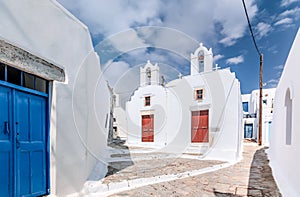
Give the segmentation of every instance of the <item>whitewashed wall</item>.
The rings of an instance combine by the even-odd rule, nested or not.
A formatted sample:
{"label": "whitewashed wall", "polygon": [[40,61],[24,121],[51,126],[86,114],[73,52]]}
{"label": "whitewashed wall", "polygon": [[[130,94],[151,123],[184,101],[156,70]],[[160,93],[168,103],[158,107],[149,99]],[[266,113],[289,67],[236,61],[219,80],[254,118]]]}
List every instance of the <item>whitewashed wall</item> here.
{"label": "whitewashed wall", "polygon": [[114,108],[114,116],[116,119],[116,123],[115,123],[117,127],[117,134],[122,140],[126,140],[127,138],[127,122],[126,111],[120,106]]}
{"label": "whitewashed wall", "polygon": [[[300,29],[299,29],[289,54],[280,80],[276,90],[275,99],[273,121],[271,128],[271,135],[269,152],[270,162],[275,178],[280,189],[284,196],[295,197],[300,195],[299,179],[300,175],[299,165],[300,167],[300,161],[299,157],[300,153],[300,134],[298,126],[300,119],[299,120],[300,108],[300,77],[299,79],[300,67],[299,65],[300,59],[299,53],[300,49]],[[287,122],[286,115],[286,103],[285,105],[286,95],[288,90],[291,92],[288,99],[292,99],[291,136],[291,143],[289,146],[286,142],[287,134],[287,130],[286,126]]]}
{"label": "whitewashed wall", "polygon": [[[135,94],[131,98],[130,102],[127,102],[126,109],[128,125],[128,135],[127,140],[128,144],[140,144],[153,146],[157,146],[161,147],[166,145],[176,136],[179,131],[179,127],[181,120],[181,113],[180,104],[176,98],[177,97],[171,96],[172,92],[167,91],[167,89],[161,86],[157,85],[151,85],[147,86],[141,87],[133,93]],[[154,114],[154,142],[141,142],[142,137],[141,126],[142,121],[140,116],[143,114],[150,114],[148,113]],[[151,96],[151,106],[144,106],[144,96]],[[170,120],[174,120],[174,124],[170,124]],[[169,134],[172,133],[172,135]]]}
{"label": "whitewashed wall", "polygon": [[[105,127],[106,115],[109,111],[109,93],[104,80],[100,68],[99,59],[93,48],[89,32],[87,28],[54,0],[41,0],[37,1],[31,0],[26,0],[22,1],[0,1],[0,37],[36,55],[51,61],[64,67],[67,80],[63,83],[54,82],[53,85],[51,113],[50,121],[51,125],[50,131],[51,139],[51,194],[55,194],[61,196],[79,191],[88,177],[98,159],[102,159],[106,145],[107,131]],[[105,165],[103,162],[103,175],[105,172]]]}
{"label": "whitewashed wall", "polygon": [[212,133],[214,137],[211,147],[207,153],[206,158],[210,159],[229,160],[236,160],[241,157],[242,149],[242,115],[243,117],[241,101],[240,85],[234,74],[228,69],[224,69],[213,72],[203,75],[206,79],[210,89],[212,97],[212,115],[214,119],[212,123],[212,127],[214,130]]}

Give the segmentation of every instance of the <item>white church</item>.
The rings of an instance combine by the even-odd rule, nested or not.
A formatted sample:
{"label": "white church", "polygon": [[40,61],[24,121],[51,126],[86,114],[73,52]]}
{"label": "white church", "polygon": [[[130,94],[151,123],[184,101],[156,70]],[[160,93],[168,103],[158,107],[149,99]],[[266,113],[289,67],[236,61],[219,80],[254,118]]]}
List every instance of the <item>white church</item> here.
{"label": "white church", "polygon": [[206,48],[201,44],[191,56],[190,67],[190,75],[186,76],[179,75],[179,78],[166,84],[160,84],[160,78],[159,65],[153,65],[149,60],[144,67],[140,68],[140,86],[134,93],[126,105],[127,127],[127,143],[130,145],[136,145],[158,147],[167,152],[186,152],[191,151],[199,153],[201,157],[224,160],[236,160],[241,157],[242,141],[243,136],[242,129],[242,117],[243,115],[240,88],[240,84],[235,75],[229,68],[225,69],[213,69],[213,55],[212,50]]}

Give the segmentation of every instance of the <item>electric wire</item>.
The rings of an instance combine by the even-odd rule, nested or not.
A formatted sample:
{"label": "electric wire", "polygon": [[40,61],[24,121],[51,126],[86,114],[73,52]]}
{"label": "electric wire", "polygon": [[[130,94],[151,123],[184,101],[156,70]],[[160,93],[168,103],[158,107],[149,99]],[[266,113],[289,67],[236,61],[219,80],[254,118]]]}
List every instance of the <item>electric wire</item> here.
{"label": "electric wire", "polygon": [[247,11],[247,10],[244,0],[242,0],[244,9],[246,16],[250,32],[251,32],[252,39],[254,44],[255,48],[259,55],[261,55],[261,54],[260,50],[259,50],[254,36],[251,24],[249,18]]}

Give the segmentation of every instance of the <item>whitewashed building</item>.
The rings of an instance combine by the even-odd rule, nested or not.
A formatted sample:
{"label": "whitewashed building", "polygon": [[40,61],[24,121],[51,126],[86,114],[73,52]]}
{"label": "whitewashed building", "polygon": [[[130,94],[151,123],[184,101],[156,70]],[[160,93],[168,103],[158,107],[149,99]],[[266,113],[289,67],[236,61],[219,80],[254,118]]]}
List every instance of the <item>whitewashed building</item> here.
{"label": "whitewashed building", "polygon": [[[259,112],[259,90],[253,90],[250,94],[246,94],[242,95],[242,99],[244,118],[243,117],[244,138],[245,138],[258,140],[259,136],[258,134]],[[272,88],[268,89],[263,89],[262,98],[262,144],[267,146],[269,145],[270,137],[270,127],[272,122],[273,112],[274,100],[276,88]]]}
{"label": "whitewashed building", "polygon": [[185,152],[193,150],[199,153],[204,157],[209,158],[228,160],[235,160],[239,158],[241,154],[242,126],[242,110],[240,88],[239,83],[234,74],[229,69],[213,70],[213,56],[212,51],[201,45],[191,56],[191,66],[190,64],[191,75],[185,76],[181,76],[165,85],[159,81],[160,77],[159,68],[157,64],[153,65],[149,60],[143,68],[140,68],[140,86],[135,92],[126,106],[128,134],[127,141],[128,145],[137,145],[158,147],[165,151],[176,152]]}
{"label": "whitewashed building", "polygon": [[126,110],[121,106],[120,95],[115,93],[114,94],[114,98],[115,98],[113,114],[114,118],[114,124],[113,122],[115,135],[116,139],[118,137],[122,140],[126,141],[127,137],[127,123]]}
{"label": "whitewashed building", "polygon": [[270,147],[269,152],[270,162],[274,176],[282,194],[290,197],[299,196],[300,192],[299,182],[300,172],[299,168],[300,164],[299,153],[300,155],[300,134],[298,126],[300,110],[300,79],[299,77],[300,69],[299,65],[300,59],[299,53],[300,49],[300,29],[299,29],[290,51],[284,67],[284,69],[276,90],[274,108],[273,122],[271,126]]}
{"label": "whitewashed building", "polygon": [[0,186],[1,196],[42,196],[47,194],[63,196],[80,191],[98,161],[99,171],[105,175],[107,169],[102,159],[106,145],[107,132],[109,119],[109,91],[100,69],[99,58],[94,50],[89,32],[86,26],[73,16],[54,0],[25,0],[23,1],[0,1],[0,118],[0,155],[1,167]]}

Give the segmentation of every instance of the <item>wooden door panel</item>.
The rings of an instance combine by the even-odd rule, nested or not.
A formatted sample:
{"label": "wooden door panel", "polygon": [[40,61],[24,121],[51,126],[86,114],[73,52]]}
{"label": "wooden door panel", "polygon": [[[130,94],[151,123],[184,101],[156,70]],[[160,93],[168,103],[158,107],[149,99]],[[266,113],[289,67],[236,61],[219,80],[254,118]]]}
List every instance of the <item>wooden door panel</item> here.
{"label": "wooden door panel", "polygon": [[208,142],[208,120],[209,116],[208,114],[208,110],[204,110],[202,111],[193,111],[192,114],[192,122],[191,141],[193,142]]}
{"label": "wooden door panel", "polygon": [[46,187],[47,189],[46,180],[47,180],[46,171],[47,166],[46,159],[46,98],[21,92],[16,91],[15,96],[15,114],[16,146],[16,165],[18,169],[16,176],[19,190],[18,196],[38,196],[46,194]]}
{"label": "wooden door panel", "polygon": [[13,162],[12,164],[13,157],[12,140],[12,136],[13,136],[11,123],[12,107],[11,89],[9,88],[4,87],[0,85],[0,167],[1,165],[0,172],[0,187],[1,195],[4,196],[13,196],[12,190],[13,176]]}
{"label": "wooden door panel", "polygon": [[209,118],[208,114],[208,110],[204,110],[200,112],[201,126],[202,132],[201,130],[202,136],[202,142],[208,142],[208,126],[209,128],[208,122],[209,122],[208,118]]}
{"label": "wooden door panel", "polygon": [[142,142],[153,142],[154,140],[154,115],[143,115],[142,118]]}

